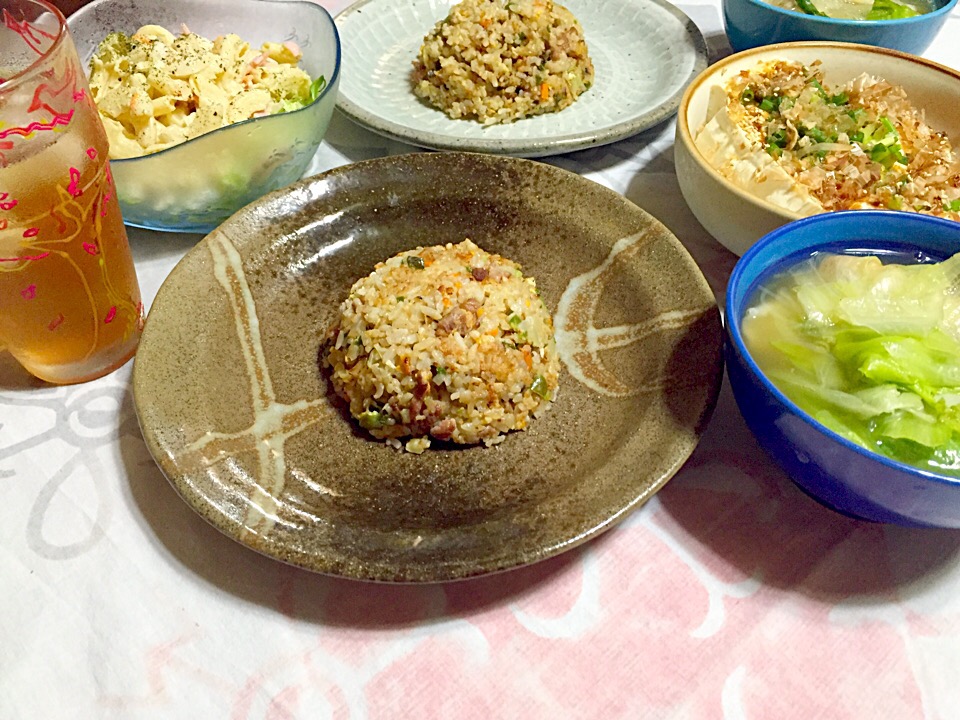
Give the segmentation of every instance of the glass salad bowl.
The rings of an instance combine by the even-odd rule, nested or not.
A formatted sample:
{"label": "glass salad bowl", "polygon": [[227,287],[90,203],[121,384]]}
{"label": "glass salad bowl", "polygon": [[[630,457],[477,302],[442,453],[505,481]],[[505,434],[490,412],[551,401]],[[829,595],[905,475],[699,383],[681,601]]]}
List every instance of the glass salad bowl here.
{"label": "glass salad bowl", "polygon": [[208,232],[241,207],[267,193],[301,178],[327,129],[336,101],[341,55],[339,37],[331,16],[321,7],[311,2],[276,0],[210,0],[200,3],[183,0],[96,0],[67,19],[82,62],[88,65],[100,42],[111,32],[133,33],[143,25],[159,25],[176,34],[185,28],[209,39],[232,32],[255,48],[264,42],[295,42],[304,53],[299,65],[312,79],[325,78],[315,100],[301,109],[241,121],[144,157],[110,161],[125,222],[130,225],[163,231]]}

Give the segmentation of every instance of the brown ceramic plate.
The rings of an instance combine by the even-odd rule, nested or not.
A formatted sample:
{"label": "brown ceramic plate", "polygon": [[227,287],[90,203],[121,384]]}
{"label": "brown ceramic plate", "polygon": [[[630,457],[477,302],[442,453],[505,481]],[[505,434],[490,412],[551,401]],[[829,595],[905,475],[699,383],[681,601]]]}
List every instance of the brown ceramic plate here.
{"label": "brown ceramic plate", "polygon": [[[226,534],[263,553],[312,570],[363,579],[413,582],[450,580],[515,567],[560,553],[607,529],[652,496],[688,459],[714,406],[722,377],[721,322],[713,294],[692,258],[666,227],[613,191],[555,167],[524,160],[460,153],[399,156],[350,165],[273,193],[240,211],[185,256],[162,286],[153,305],[135,362],[134,397],[145,439],[160,467],[189,505]],[[353,282],[389,256],[417,246],[460,241],[466,237],[521,264],[536,280],[548,307],[555,315],[564,365],[558,398],[546,415],[495,447],[433,447],[420,456],[397,451],[369,437],[331,400],[317,364],[318,344]]]}

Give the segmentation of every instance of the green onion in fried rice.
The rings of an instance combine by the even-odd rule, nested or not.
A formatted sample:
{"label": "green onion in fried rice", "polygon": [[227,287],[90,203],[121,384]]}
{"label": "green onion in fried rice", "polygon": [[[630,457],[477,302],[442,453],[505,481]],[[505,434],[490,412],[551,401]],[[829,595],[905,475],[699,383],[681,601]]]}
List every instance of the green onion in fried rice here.
{"label": "green onion in fried rice", "polygon": [[559,365],[551,316],[537,292],[534,278],[525,278],[517,264],[483,250],[467,239],[458,244],[420,248],[399,254],[376,266],[373,272],[353,285],[327,338],[321,357],[334,391],[349,404],[349,412],[367,432],[395,447],[419,454],[429,447],[432,440],[491,445],[503,441],[507,432],[524,429],[548,408],[558,389]]}

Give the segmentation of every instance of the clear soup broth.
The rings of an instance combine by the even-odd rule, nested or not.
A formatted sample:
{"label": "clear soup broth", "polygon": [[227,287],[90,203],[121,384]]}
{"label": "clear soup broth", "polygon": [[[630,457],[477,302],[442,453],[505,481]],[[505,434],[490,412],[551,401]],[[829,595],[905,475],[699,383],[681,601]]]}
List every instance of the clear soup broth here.
{"label": "clear soup broth", "polygon": [[769,4],[789,10],[806,14],[819,15],[840,19],[859,20],[889,20],[915,16],[932,12],[937,9],[937,3],[931,0],[765,0]]}

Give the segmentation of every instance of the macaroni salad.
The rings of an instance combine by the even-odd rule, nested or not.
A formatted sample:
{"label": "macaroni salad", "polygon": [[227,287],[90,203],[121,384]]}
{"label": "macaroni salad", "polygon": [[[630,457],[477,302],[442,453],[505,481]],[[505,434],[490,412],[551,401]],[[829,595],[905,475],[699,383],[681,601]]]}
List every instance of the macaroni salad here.
{"label": "macaroni salad", "polygon": [[298,65],[302,52],[293,42],[266,42],[257,50],[234,34],[222,35],[211,41],[185,29],[178,37],[161,26],[147,25],[129,37],[119,32],[108,35],[101,43],[91,62],[90,88],[105,127],[110,144],[110,157],[114,159],[137,157],[153,153],[228,125],[255,117],[300,109],[315,100],[326,83],[322,76],[313,81]]}

